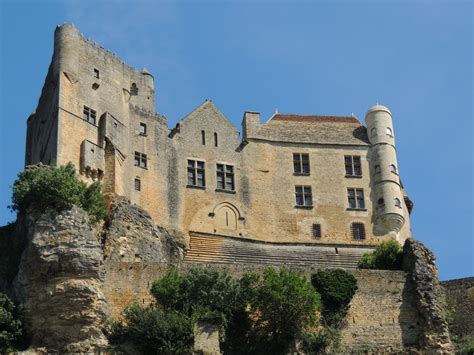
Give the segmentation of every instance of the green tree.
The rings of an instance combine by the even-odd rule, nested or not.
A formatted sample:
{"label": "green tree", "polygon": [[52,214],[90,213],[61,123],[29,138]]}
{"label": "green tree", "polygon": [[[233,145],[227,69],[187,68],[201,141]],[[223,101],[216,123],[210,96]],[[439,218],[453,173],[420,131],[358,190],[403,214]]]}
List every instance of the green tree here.
{"label": "green tree", "polygon": [[22,331],[21,322],[18,318],[18,311],[16,307],[12,301],[4,294],[0,293],[0,351],[1,353],[15,350],[16,345],[20,342],[22,335]]}
{"label": "green tree", "polygon": [[368,253],[364,254],[358,264],[358,267],[364,269],[374,269],[397,270],[401,270],[402,266],[403,253],[402,249],[400,245],[396,240],[391,239],[377,245],[375,249],[372,253]]}
{"label": "green tree", "polygon": [[49,208],[57,211],[61,211],[70,208],[74,205],[80,206],[86,210],[94,223],[106,217],[107,212],[103,196],[102,196],[100,184],[96,182],[88,186],[76,176],[75,168],[70,162],[66,166],[54,167],[39,165],[29,167],[24,171],[19,174],[17,180],[14,182],[11,209],[18,212],[25,212],[27,208],[33,205],[41,210]]}

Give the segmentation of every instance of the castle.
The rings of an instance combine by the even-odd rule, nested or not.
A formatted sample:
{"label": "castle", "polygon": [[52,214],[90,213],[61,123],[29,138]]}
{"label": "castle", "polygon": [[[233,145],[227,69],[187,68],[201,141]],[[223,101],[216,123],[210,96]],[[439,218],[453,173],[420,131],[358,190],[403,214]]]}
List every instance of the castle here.
{"label": "castle", "polygon": [[74,25],[65,24],[55,29],[54,52],[36,112],[28,118],[26,157],[26,165],[37,164],[63,165],[72,162],[85,182],[100,181],[106,194],[124,196],[148,211],[157,224],[183,232],[188,244],[192,236],[219,236],[270,243],[297,243],[345,248],[370,247],[387,238],[396,238],[400,243],[411,237],[409,216],[412,205],[400,182],[391,112],[384,106],[376,105],[367,110],[365,127],[356,117],[280,114],[276,113],[263,123],[258,112],[244,112],[241,136],[238,130],[211,101],[207,100],[170,129],[165,117],[155,112],[154,77],[145,69],[140,71],[128,66],[113,54],[82,36]]}

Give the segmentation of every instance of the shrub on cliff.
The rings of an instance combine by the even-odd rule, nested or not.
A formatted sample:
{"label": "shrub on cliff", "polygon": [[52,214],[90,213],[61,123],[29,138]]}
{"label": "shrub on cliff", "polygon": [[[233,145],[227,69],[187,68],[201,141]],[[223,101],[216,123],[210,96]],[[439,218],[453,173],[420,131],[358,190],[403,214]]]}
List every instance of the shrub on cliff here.
{"label": "shrub on cliff", "polygon": [[8,297],[1,293],[0,294],[0,353],[4,353],[14,351],[16,347],[19,343],[21,339],[22,335],[21,321],[18,318],[18,309]]}
{"label": "shrub on cliff", "polygon": [[364,269],[374,269],[397,270],[402,270],[402,261],[403,253],[402,249],[400,245],[396,240],[391,239],[377,245],[375,250],[371,253],[364,254],[358,264],[358,267]]}
{"label": "shrub on cliff", "polygon": [[116,342],[127,341],[131,343],[144,354],[177,354],[188,353],[192,347],[193,343],[193,323],[190,317],[182,313],[171,311],[166,311],[154,306],[142,307],[137,304],[133,304],[124,310],[123,314],[125,323],[114,323],[113,328],[114,334],[111,340]]}
{"label": "shrub on cliff", "polygon": [[341,269],[335,269],[331,270],[321,270],[312,275],[311,281],[314,287],[321,296],[322,302],[322,313],[323,319],[326,325],[337,326],[344,318],[347,312],[348,307],[357,289],[357,281],[354,276]]}
{"label": "shrub on cliff", "polygon": [[101,190],[100,184],[96,182],[88,186],[76,176],[75,168],[70,162],[66,166],[54,167],[40,165],[29,167],[24,171],[19,174],[17,180],[14,182],[11,209],[18,212],[25,212],[27,208],[33,205],[40,210],[49,208],[59,211],[70,208],[74,205],[84,208],[89,214],[93,223],[105,218],[107,212]]}

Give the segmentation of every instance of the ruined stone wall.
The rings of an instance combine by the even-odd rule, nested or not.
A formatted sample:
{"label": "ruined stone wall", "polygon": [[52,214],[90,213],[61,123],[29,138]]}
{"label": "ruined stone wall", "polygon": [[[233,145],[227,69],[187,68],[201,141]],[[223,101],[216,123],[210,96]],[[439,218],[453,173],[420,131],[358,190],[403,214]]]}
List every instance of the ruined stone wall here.
{"label": "ruined stone wall", "polygon": [[458,337],[460,341],[467,339],[474,339],[474,277],[445,281],[441,283],[445,290],[448,311],[451,315],[452,319],[450,323],[450,332]]}

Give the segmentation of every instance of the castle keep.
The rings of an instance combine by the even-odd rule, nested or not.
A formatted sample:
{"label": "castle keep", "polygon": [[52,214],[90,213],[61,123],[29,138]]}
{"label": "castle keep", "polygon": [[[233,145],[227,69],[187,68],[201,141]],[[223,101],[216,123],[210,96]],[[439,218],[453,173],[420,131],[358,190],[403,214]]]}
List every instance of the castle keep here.
{"label": "castle keep", "polygon": [[411,236],[409,215],[412,205],[405,193],[400,181],[391,111],[378,104],[369,109],[365,117],[366,127],[355,117],[282,114],[275,114],[264,123],[258,112],[244,112],[241,133],[209,99],[169,129],[165,116],[155,113],[154,78],[146,69],[139,71],[128,66],[113,54],[83,37],[73,25],[64,25],[56,28],[53,55],[37,109],[28,119],[26,165],[37,164],[64,165],[71,161],[87,183],[99,180],[107,194],[124,196],[148,211],[158,225],[183,232],[189,245],[193,238],[232,237],[235,242],[258,241],[273,244],[295,244],[346,249],[368,248],[392,236],[402,243]]}

